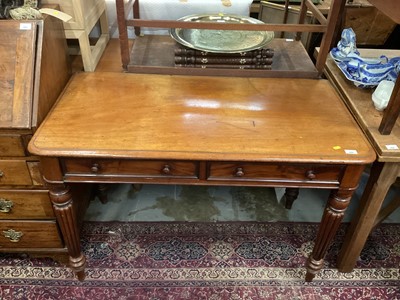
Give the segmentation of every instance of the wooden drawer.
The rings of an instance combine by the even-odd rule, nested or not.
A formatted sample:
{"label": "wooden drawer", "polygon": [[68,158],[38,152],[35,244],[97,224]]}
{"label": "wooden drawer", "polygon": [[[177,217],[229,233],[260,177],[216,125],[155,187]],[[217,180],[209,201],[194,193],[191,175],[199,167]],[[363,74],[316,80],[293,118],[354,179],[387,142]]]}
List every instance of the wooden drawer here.
{"label": "wooden drawer", "polygon": [[47,190],[0,190],[0,220],[9,219],[53,219],[55,218]]}
{"label": "wooden drawer", "polygon": [[26,155],[25,150],[25,148],[22,137],[19,135],[0,135],[0,156],[5,156],[22,157]]}
{"label": "wooden drawer", "polygon": [[0,221],[0,249],[3,248],[57,248],[64,247],[55,221]]}
{"label": "wooden drawer", "polygon": [[112,160],[71,159],[71,160],[66,159],[64,162],[66,176],[71,175],[102,176],[115,176],[142,177],[189,178],[198,178],[198,163],[189,161],[170,161],[134,160],[122,160],[118,161]]}
{"label": "wooden drawer", "polygon": [[208,180],[231,180],[256,181],[285,182],[338,182],[344,168],[344,166],[330,165],[325,165],[293,164],[278,164],[280,165],[261,163],[220,163],[210,163],[208,171]]}
{"label": "wooden drawer", "polygon": [[37,186],[44,186],[44,183],[40,168],[40,162],[36,161],[27,161],[27,166],[29,170],[32,182],[32,185]]}
{"label": "wooden drawer", "polygon": [[32,181],[29,169],[25,160],[0,160],[0,186],[9,185],[32,185]]}

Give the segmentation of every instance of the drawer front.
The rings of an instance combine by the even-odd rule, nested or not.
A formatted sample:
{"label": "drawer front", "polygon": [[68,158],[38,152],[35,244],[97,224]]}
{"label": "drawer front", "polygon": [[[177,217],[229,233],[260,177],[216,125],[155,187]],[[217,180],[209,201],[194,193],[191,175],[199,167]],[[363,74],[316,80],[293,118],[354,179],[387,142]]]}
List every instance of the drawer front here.
{"label": "drawer front", "polygon": [[47,190],[0,190],[0,220],[9,219],[53,219],[55,218]]}
{"label": "drawer front", "polygon": [[29,169],[25,160],[0,160],[0,186],[5,185],[32,185],[32,182],[30,174]]}
{"label": "drawer front", "polygon": [[3,248],[57,248],[64,247],[55,221],[0,221],[0,249]]}
{"label": "drawer front", "polygon": [[38,161],[28,161],[27,164],[28,169],[31,177],[32,185],[37,186],[44,186],[44,183],[40,168],[40,162]]}
{"label": "drawer front", "polygon": [[22,157],[25,156],[25,149],[22,137],[19,135],[0,135],[0,156]]}
{"label": "drawer front", "polygon": [[64,160],[65,172],[66,175],[108,176],[119,175],[137,177],[150,177],[193,178],[198,178],[198,165],[196,162],[180,161],[173,161],[129,160],[121,160],[117,161],[113,160],[102,160],[80,159]]}
{"label": "drawer front", "polygon": [[210,163],[209,167],[208,180],[241,180],[246,181],[250,180],[257,181],[286,182],[338,182],[344,168],[344,166],[332,165],[325,165],[281,164],[251,163]]}

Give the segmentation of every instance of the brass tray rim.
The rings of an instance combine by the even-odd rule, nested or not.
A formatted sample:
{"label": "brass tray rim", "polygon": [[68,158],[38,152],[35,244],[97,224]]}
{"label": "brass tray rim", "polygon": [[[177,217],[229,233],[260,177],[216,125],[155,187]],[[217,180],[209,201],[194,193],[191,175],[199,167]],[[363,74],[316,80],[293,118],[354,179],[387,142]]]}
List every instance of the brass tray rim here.
{"label": "brass tray rim", "polygon": [[[223,49],[217,50],[213,48],[209,48],[200,46],[192,43],[182,38],[182,35],[179,34],[180,31],[188,30],[189,29],[177,28],[172,28],[170,31],[170,35],[175,41],[184,46],[194,49],[206,52],[221,53],[238,53],[243,52],[250,51],[262,48],[274,39],[274,31],[251,31],[261,33],[264,35],[262,42],[249,46],[244,47],[240,49]],[[245,21],[249,24],[266,24],[262,21],[251,17],[232,14],[225,14],[220,13],[216,14],[194,14],[183,17],[176,20],[186,22],[192,21],[201,22],[200,18],[208,18],[212,17],[219,18],[233,18]],[[197,29],[200,30],[208,30],[206,29]]]}

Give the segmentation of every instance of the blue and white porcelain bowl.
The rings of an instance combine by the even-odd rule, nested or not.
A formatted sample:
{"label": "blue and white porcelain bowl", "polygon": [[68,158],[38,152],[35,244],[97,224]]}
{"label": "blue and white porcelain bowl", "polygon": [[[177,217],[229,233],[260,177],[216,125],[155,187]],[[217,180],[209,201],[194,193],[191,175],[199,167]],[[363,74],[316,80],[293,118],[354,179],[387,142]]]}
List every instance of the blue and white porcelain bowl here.
{"label": "blue and white porcelain bowl", "polygon": [[355,32],[350,28],[348,28],[343,30],[340,41],[337,46],[330,51],[330,55],[334,60],[347,79],[353,82],[356,86],[364,88],[371,88],[377,86],[382,80],[396,81],[398,75],[400,71],[400,57],[396,57],[389,59],[383,55],[378,58],[367,58],[361,57],[359,52],[356,47]]}
{"label": "blue and white porcelain bowl", "polygon": [[355,79],[365,83],[374,83],[379,84],[379,82],[387,78],[389,72],[395,69],[393,64],[387,62],[385,63],[371,63],[367,61],[363,60],[351,60],[347,62],[347,69],[351,72]]}
{"label": "blue and white porcelain bowl", "polygon": [[360,80],[359,81],[358,74],[348,68],[346,62],[337,62],[337,65],[347,79],[352,82],[358,87],[363,88],[372,88],[376,86],[377,86],[378,83],[374,82],[364,82]]}

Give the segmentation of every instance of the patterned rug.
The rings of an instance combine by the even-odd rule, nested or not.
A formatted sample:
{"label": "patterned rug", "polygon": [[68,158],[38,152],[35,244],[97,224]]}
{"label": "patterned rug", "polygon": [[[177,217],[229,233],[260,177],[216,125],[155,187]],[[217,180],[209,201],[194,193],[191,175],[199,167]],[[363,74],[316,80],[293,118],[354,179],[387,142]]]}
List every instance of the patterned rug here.
{"label": "patterned rug", "polygon": [[49,258],[24,258],[18,255],[0,254],[0,299],[108,299],[173,300],[188,299],[192,300],[279,299],[304,300],[313,299],[400,299],[400,226],[396,224],[383,224],[375,230],[362,254],[355,270],[351,273],[339,273],[335,268],[336,256],[347,225],[342,225],[337,239],[329,251],[325,267],[310,284],[304,282],[306,258],[311,249],[318,225],[313,223],[280,223],[244,222],[195,223],[187,222],[148,223],[119,222],[86,222],[83,227],[82,244],[88,259],[85,282],[78,282],[69,268]]}

